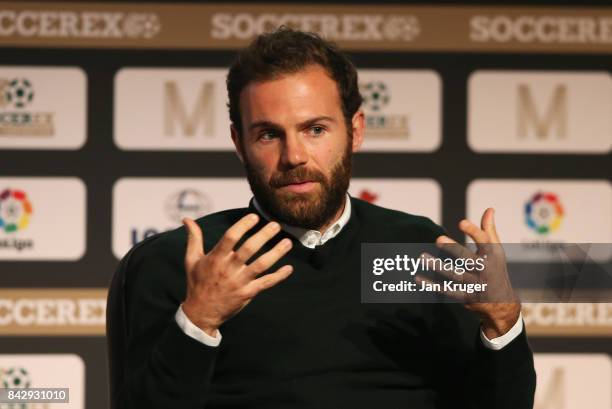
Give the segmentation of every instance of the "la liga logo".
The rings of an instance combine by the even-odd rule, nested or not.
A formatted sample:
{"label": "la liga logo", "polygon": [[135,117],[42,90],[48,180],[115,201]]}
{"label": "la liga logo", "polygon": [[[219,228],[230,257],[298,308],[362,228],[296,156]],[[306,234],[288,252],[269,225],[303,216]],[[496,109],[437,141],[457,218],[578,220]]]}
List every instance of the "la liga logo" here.
{"label": "la liga logo", "polygon": [[527,202],[524,207],[525,221],[528,227],[541,235],[546,235],[559,229],[564,216],[564,210],[559,198],[555,193],[549,192],[536,192]]}
{"label": "la liga logo", "polygon": [[21,190],[16,190],[6,189],[0,193],[0,228],[9,233],[16,231],[25,229],[29,223],[29,221],[33,211],[32,206],[25,192]]}
{"label": "la liga logo", "polygon": [[25,191],[17,189],[6,188],[0,192],[0,233],[5,233],[7,238],[0,239],[0,250],[5,249],[15,249],[19,251],[24,249],[33,247],[33,241],[29,239],[24,239],[12,237],[15,233],[23,231],[28,227],[33,211],[32,205]]}

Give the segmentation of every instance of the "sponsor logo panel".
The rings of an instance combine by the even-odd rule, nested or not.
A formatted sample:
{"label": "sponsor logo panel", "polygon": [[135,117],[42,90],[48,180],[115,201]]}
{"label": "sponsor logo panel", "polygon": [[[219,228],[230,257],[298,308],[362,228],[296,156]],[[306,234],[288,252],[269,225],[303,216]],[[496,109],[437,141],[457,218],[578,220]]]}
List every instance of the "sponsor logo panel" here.
{"label": "sponsor logo panel", "polygon": [[612,123],[609,116],[612,111],[612,77],[606,72],[561,72],[477,71],[469,78],[468,115],[468,142],[471,148],[478,152],[569,153],[609,153],[612,146]]}
{"label": "sponsor logo panel", "polygon": [[0,66],[0,148],[11,149],[59,149],[74,150],[82,147],[86,138],[86,77],[84,71],[76,67],[60,67]]}
{"label": "sponsor logo panel", "polygon": [[115,121],[114,138],[116,143],[120,148],[128,150],[235,150],[231,140],[225,83],[226,69],[143,69],[127,68],[119,71],[115,78]]}
{"label": "sponsor logo panel", "polygon": [[352,178],[349,190],[351,196],[364,200],[376,205],[417,215],[426,216],[436,223],[441,224],[441,190],[439,185],[434,179],[408,179]]}
{"label": "sponsor logo panel", "polygon": [[85,187],[81,180],[76,178],[47,178],[15,177],[13,178],[0,178],[0,260],[78,260],[84,255],[86,244],[86,220]]}
{"label": "sponsor logo panel", "polygon": [[152,235],[179,227],[183,217],[198,218],[208,214],[233,208],[247,207],[252,195],[247,180],[243,178],[123,178],[114,185],[113,196],[113,251],[116,257],[120,258],[135,244]]}
{"label": "sponsor logo panel", "polygon": [[612,13],[602,8],[463,6],[341,5],[294,5],[272,4],[253,5],[213,4],[97,4],[94,11],[88,6],[75,3],[42,3],[5,2],[0,9],[0,44],[16,46],[50,46],[91,47],[190,48],[229,49],[243,47],[256,35],[283,25],[306,31],[313,31],[338,43],[341,48],[355,50],[432,51],[456,51],[609,53],[612,42]]}
{"label": "sponsor logo panel", "polygon": [[[527,258],[530,248],[537,250],[539,244],[571,243],[612,243],[612,187],[608,180],[495,180],[481,179],[471,182],[467,190],[467,217],[473,221],[479,221],[486,207],[493,207],[496,211],[496,226],[503,243],[523,243],[523,250],[515,253]],[[589,253],[595,258],[606,260],[611,256],[609,246],[597,246],[597,254]],[[529,261],[527,260],[512,260],[509,254],[509,261]]]}
{"label": "sponsor logo panel", "polygon": [[610,391],[610,385],[612,381],[612,363],[609,355],[601,354],[558,354],[538,353],[533,355],[537,378],[537,382],[534,409],[562,408],[567,409],[581,409],[586,407],[594,409],[607,409],[611,407],[612,403]]}
{"label": "sponsor logo panel", "polygon": [[53,289],[41,288],[37,289],[25,288],[16,288],[14,289],[0,289],[0,328],[3,336],[100,336],[105,334],[105,320],[107,289],[80,288],[70,289]]}
{"label": "sponsor logo panel", "polygon": [[366,132],[361,151],[413,151],[430,152],[436,150],[441,142],[441,79],[436,72],[429,70],[359,70],[360,91],[364,99],[362,107],[366,118]]}
{"label": "sponsor logo panel", "polygon": [[69,403],[40,403],[18,404],[1,404],[1,408],[14,409],[45,409],[60,408],[81,409],[85,408],[85,365],[81,357],[75,354],[0,354],[0,388],[69,388]]}

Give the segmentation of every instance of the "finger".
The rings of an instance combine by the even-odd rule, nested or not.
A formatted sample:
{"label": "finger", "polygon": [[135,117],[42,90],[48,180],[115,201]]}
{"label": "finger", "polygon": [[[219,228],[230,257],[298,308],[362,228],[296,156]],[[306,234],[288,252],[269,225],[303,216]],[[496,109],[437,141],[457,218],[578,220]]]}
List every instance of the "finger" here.
{"label": "finger", "polygon": [[259,220],[259,216],[253,212],[243,217],[229,228],[224,234],[215,247],[215,252],[219,252],[221,255],[230,253],[238,242],[246,232],[255,226]]}
{"label": "finger", "polygon": [[500,243],[497,233],[494,218],[494,208],[488,208],[483,215],[481,222],[481,226],[482,230],[488,234],[491,243]]}
{"label": "finger", "polygon": [[464,218],[459,224],[459,229],[465,233],[474,240],[475,243],[480,244],[489,244],[490,240],[487,233],[470,221]]}
{"label": "finger", "polygon": [[187,232],[187,241],[185,259],[185,266],[187,271],[191,271],[197,262],[204,254],[204,240],[202,231],[195,221],[189,218],[184,218],[183,223]]}
{"label": "finger", "polygon": [[[275,222],[270,222],[259,230],[259,231],[243,243],[238,250],[233,253],[232,261],[231,264],[236,264],[240,265],[244,264],[267,242],[281,230],[279,223]],[[237,267],[236,265],[231,267]]]}
{"label": "finger", "polygon": [[276,270],[274,273],[267,274],[252,281],[246,286],[247,291],[253,297],[263,291],[272,287],[276,285],[287,278],[293,271],[293,265],[285,265]]}
{"label": "finger", "polygon": [[436,246],[441,249],[455,257],[460,258],[476,258],[476,255],[471,251],[454,240],[447,236],[441,235],[436,240]]}
{"label": "finger", "polygon": [[250,280],[261,274],[271,267],[275,263],[291,249],[292,245],[292,241],[286,237],[278,243],[271,249],[259,257],[248,266],[247,273]]}

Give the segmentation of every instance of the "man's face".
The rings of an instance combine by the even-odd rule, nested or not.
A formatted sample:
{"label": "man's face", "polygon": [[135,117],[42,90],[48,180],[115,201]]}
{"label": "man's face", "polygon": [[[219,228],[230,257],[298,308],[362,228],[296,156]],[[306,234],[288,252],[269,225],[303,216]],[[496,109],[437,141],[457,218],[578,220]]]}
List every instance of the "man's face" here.
{"label": "man's face", "polygon": [[347,129],[336,84],[319,65],[312,65],[297,73],[285,75],[273,80],[249,84],[241,93],[240,100],[243,134],[239,135],[232,127],[232,137],[238,153],[245,166],[249,183],[256,198],[263,207],[281,221],[291,225],[320,230],[337,217],[341,211],[350,178],[352,153],[358,149],[363,137],[363,115],[360,111],[353,117],[352,128]]}

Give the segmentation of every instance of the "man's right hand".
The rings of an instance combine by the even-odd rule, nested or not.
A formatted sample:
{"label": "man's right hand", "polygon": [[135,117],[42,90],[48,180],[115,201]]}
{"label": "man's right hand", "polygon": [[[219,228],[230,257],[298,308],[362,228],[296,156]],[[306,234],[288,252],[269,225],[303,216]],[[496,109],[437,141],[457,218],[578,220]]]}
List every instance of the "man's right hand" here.
{"label": "man's right hand", "polygon": [[228,229],[212,250],[205,254],[203,232],[193,220],[187,218],[183,220],[188,235],[185,259],[185,266],[187,278],[187,294],[182,306],[184,312],[194,324],[211,336],[215,336],[220,325],[243,309],[258,293],[277,284],[289,276],[293,270],[292,265],[284,265],[274,272],[258,277],[268,269],[292,248],[292,241],[286,237],[271,249],[247,265],[246,263],[260,248],[280,231],[280,225],[275,222],[270,222],[246,241],[234,252],[234,248],[246,232],[257,224],[259,217],[253,212],[242,218]]}

